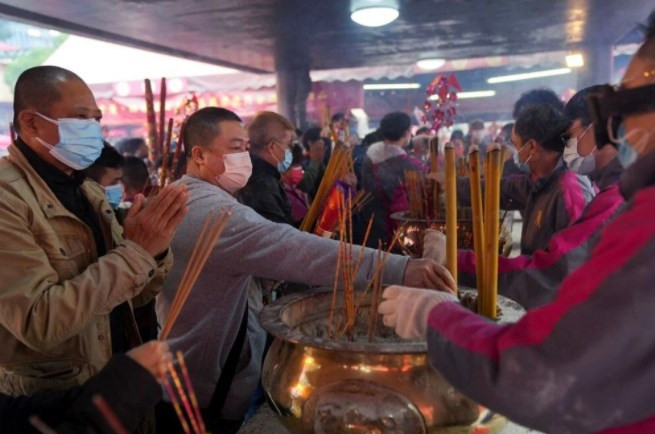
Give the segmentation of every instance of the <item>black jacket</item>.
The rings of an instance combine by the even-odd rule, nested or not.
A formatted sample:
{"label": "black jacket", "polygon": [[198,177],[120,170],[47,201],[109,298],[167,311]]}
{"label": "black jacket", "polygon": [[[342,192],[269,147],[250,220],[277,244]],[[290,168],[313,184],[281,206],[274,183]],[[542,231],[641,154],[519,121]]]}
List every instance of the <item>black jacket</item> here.
{"label": "black jacket", "polygon": [[291,206],[282,183],[279,171],[276,167],[251,153],[252,165],[253,167],[252,174],[247,184],[239,193],[239,200],[246,205],[252,208],[263,217],[274,222],[295,225],[291,213]]}
{"label": "black jacket", "polygon": [[71,433],[113,433],[91,401],[95,394],[102,396],[129,432],[134,431],[141,420],[146,414],[161,398],[161,388],[150,373],[126,355],[115,355],[105,367],[94,377],[81,386],[61,391],[42,391],[29,396],[16,397],[0,394],[0,433],[37,433],[28,420],[31,415],[36,415],[59,434]]}

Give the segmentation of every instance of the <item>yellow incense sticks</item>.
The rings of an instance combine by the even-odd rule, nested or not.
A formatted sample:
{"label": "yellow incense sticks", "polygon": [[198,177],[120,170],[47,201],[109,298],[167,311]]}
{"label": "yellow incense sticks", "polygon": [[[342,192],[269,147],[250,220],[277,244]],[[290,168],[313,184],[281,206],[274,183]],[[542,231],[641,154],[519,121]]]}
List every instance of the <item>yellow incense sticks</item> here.
{"label": "yellow incense sticks", "polygon": [[452,276],[455,281],[455,290],[457,290],[457,208],[456,185],[457,180],[455,150],[453,144],[449,142],[445,144],[444,153],[445,153],[446,199],[446,236],[447,244],[446,265]]}
{"label": "yellow incense sticks", "polygon": [[496,319],[497,292],[498,290],[498,271],[499,229],[500,187],[500,180],[502,171],[500,147],[496,144],[492,144],[488,149],[487,155],[488,177],[486,180],[486,195],[485,226],[486,232],[484,237],[486,246],[484,257],[484,288],[482,301],[478,301],[480,313],[491,319]]}
{"label": "yellow incense sticks", "polygon": [[478,301],[483,293],[484,275],[484,222],[481,181],[479,152],[477,146],[473,145],[470,149],[469,156],[469,166],[470,184],[473,225],[473,237],[476,262],[476,277],[478,293]]}

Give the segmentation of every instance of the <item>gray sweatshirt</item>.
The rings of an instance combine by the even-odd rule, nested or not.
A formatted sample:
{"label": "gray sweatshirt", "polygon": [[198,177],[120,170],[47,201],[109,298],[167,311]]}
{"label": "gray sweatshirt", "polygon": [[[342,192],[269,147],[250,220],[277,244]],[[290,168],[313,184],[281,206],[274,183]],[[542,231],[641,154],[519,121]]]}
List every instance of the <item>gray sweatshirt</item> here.
{"label": "gray sweatshirt", "polygon": [[[332,285],[338,256],[338,242],[301,232],[288,225],[275,223],[265,219],[221,189],[201,180],[185,175],[177,183],[187,184],[189,196],[189,213],[178,229],[171,246],[175,254],[175,262],[156,304],[158,323],[164,324],[171,303],[208,211],[231,209],[232,214],[222,235],[206,263],[171,332],[169,342],[173,351],[182,350],[201,406],[207,408],[224,364],[236,337],[246,304],[249,284],[253,276],[282,281],[286,280],[314,285]],[[239,419],[244,415],[261,374],[261,355],[263,351],[263,341],[260,336],[251,336],[254,327],[249,327],[246,341],[232,386],[221,415],[228,419]],[[386,284],[402,284],[408,258],[390,254],[385,266],[383,279]],[[371,277],[375,269],[376,250],[366,249],[356,283],[361,289]]]}

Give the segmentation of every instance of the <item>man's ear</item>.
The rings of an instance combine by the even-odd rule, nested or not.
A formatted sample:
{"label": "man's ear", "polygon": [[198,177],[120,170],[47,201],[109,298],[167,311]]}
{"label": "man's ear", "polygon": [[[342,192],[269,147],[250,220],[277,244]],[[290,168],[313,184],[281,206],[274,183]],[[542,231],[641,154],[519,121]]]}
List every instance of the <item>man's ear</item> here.
{"label": "man's ear", "polygon": [[35,118],[38,116],[32,111],[24,110],[19,113],[18,118],[20,129],[20,134],[24,135],[27,137],[33,137],[38,136],[38,133],[35,121]]}
{"label": "man's ear", "polygon": [[191,150],[191,159],[195,164],[199,166],[204,165],[206,159],[206,155],[203,148],[200,146],[193,146]]}

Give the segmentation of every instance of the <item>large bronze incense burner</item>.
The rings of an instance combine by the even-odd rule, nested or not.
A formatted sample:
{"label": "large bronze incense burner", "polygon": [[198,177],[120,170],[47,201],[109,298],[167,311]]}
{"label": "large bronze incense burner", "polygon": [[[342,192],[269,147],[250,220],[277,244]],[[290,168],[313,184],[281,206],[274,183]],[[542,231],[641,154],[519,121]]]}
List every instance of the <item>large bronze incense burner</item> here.
{"label": "large bronze incense burner", "polygon": [[[262,381],[270,402],[287,428],[296,433],[471,433],[482,427],[489,433],[497,433],[506,425],[505,418],[480,406],[455,390],[428,362],[426,343],[421,341],[407,341],[397,337],[391,329],[385,327],[379,318],[375,337],[369,342],[367,335],[370,300],[364,300],[359,310],[354,336],[335,339],[328,337],[328,318],[331,312],[332,291],[307,294],[296,294],[285,297],[266,307],[261,316],[262,326],[276,338],[265,360]],[[499,305],[502,311],[501,322],[514,322],[525,312],[517,303],[499,296]]]}

